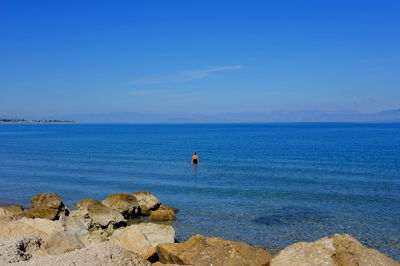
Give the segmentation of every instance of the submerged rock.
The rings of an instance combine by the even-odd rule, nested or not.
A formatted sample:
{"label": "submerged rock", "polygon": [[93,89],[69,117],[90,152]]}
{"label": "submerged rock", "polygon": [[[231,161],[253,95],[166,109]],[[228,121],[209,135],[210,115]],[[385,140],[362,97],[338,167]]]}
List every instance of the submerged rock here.
{"label": "submerged rock", "polygon": [[131,194],[123,193],[116,193],[111,195],[102,201],[102,203],[106,206],[119,212],[125,217],[123,218],[129,219],[134,217],[138,214],[139,210],[139,205],[137,200],[136,197]]}
{"label": "submerged rock", "polygon": [[155,221],[175,221],[176,219],[175,213],[173,210],[169,209],[165,210],[159,210],[151,211],[150,218],[150,220]]}
{"label": "submerged rock", "polygon": [[209,265],[268,265],[272,257],[268,252],[262,249],[253,247],[243,243],[225,240],[220,238],[211,238],[200,235],[196,235],[185,242],[181,243],[162,244],[157,247],[156,251],[161,263],[170,263],[196,265],[202,266]]}
{"label": "submerged rock", "polygon": [[117,230],[114,233],[109,239],[110,242],[132,251],[142,256],[147,259],[155,254],[155,249],[152,245],[147,239],[138,229],[133,226],[129,226],[125,228]]}
{"label": "submerged rock", "polygon": [[40,247],[42,243],[42,238],[35,236],[19,236],[21,237],[4,238],[0,238],[0,263],[12,263],[29,260],[32,256],[32,253],[36,252]]}
{"label": "submerged rock", "polygon": [[336,234],[331,238],[325,237],[313,242],[299,242],[287,247],[278,253],[271,261],[271,266],[277,266],[296,265],[300,266],[304,265],[311,266],[315,265],[338,266],[370,266],[375,265],[400,266],[400,263],[395,261],[381,253],[375,250],[364,247],[361,243],[351,236],[346,234]]}
{"label": "submerged rock", "polygon": [[69,266],[88,266],[111,265],[141,266],[150,266],[151,264],[139,255],[135,253],[120,247],[111,243],[105,242],[107,243],[94,244],[89,247],[73,251],[65,254],[42,257],[32,260],[24,262],[21,262],[17,265],[41,266],[46,265]]}

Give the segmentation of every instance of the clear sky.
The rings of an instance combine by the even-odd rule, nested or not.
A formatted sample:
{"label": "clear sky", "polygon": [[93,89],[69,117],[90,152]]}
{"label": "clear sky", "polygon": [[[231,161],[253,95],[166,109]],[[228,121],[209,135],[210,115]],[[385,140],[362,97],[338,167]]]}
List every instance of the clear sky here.
{"label": "clear sky", "polygon": [[62,116],[72,114],[122,112],[186,113],[251,112],[310,109],[333,110],[354,110],[369,112],[400,108],[400,1],[341,1],[337,0],[303,1],[204,1],[53,1],[26,1],[0,0],[0,116],[38,116],[50,114]]}

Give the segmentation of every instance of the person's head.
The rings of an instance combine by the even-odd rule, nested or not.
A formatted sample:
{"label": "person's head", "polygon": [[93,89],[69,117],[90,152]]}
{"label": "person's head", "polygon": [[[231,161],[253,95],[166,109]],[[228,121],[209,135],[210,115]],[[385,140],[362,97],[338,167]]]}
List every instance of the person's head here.
{"label": "person's head", "polygon": [[194,155],[197,155],[196,151],[195,153],[194,151]]}

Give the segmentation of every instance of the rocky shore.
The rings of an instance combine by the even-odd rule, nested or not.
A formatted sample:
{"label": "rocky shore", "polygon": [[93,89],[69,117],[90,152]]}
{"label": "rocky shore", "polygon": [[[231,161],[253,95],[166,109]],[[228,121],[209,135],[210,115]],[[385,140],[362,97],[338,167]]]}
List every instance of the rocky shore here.
{"label": "rocky shore", "polygon": [[266,250],[248,245],[244,243],[199,235],[195,235],[183,243],[176,243],[173,222],[176,218],[177,209],[164,205],[150,192],[143,191],[132,193],[120,193],[112,194],[101,202],[93,199],[84,199],[78,202],[76,210],[71,210],[66,207],[59,196],[55,194],[39,194],[32,197],[30,209],[26,210],[21,206],[0,207],[0,265],[158,265],[269,265],[273,266],[304,265],[360,266],[367,265],[400,265],[400,263],[375,250],[364,247],[361,243],[351,236],[346,234],[325,237],[314,242],[300,242],[292,244],[275,255],[270,254]]}

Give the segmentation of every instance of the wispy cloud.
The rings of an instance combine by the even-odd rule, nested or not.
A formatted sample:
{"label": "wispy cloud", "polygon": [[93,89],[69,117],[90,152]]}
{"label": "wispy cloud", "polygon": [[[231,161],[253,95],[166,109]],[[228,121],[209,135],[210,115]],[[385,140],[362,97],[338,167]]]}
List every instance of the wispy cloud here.
{"label": "wispy cloud", "polygon": [[189,81],[191,80],[204,78],[214,73],[219,72],[231,70],[236,70],[244,67],[241,65],[232,65],[228,66],[219,66],[206,68],[198,70],[187,71],[169,75],[148,77],[143,78],[132,81],[132,83],[152,84],[155,83],[172,83]]}

